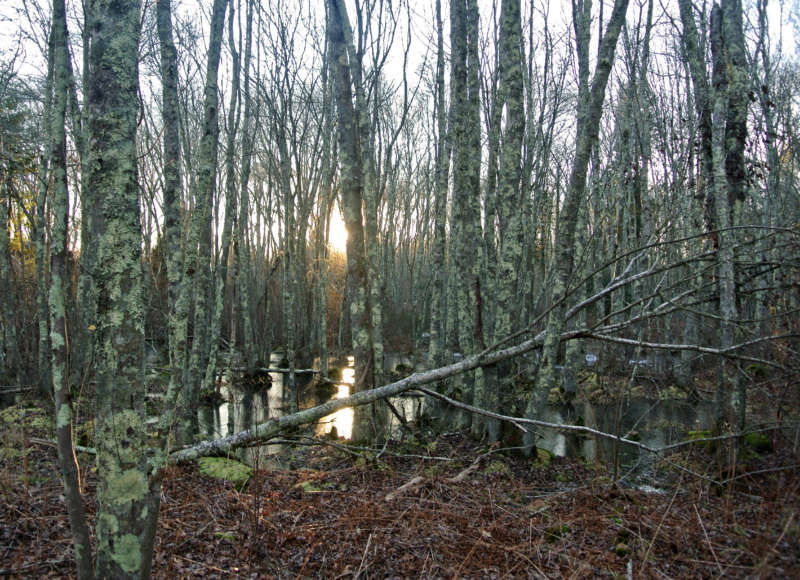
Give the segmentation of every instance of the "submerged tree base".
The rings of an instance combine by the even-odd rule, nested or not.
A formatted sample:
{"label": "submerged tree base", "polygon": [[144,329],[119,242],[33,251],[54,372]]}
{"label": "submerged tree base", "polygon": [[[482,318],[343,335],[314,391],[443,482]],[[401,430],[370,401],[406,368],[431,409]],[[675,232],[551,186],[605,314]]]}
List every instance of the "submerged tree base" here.
{"label": "submerged tree base", "polygon": [[[741,471],[759,472],[733,481],[723,490],[664,468],[657,471],[659,489],[612,484],[605,469],[576,460],[533,461],[473,442],[462,433],[449,433],[426,442],[415,438],[390,444],[382,453],[325,446],[290,449],[277,458],[266,458],[240,492],[234,483],[202,475],[196,464],[170,468],[165,477],[153,571],[155,577],[343,577],[525,577],[598,576],[650,578],[665,572],[670,578],[709,577],[800,577],[800,483],[790,441],[778,438],[774,451],[750,458]],[[0,461],[3,559],[0,574],[24,577],[72,577],[75,572],[54,449],[29,435],[18,442],[27,453],[3,455]],[[703,446],[697,446],[672,459],[701,470],[711,464]],[[95,514],[93,474],[84,469],[90,517]]]}

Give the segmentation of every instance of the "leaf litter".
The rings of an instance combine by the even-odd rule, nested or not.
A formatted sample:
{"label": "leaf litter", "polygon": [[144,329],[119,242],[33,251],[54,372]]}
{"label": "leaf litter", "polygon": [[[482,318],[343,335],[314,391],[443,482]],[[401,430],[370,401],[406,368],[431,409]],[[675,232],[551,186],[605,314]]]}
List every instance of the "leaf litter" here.
{"label": "leaf litter", "polygon": [[[747,466],[753,474],[735,480],[723,488],[664,468],[659,473],[659,489],[615,486],[603,468],[575,459],[555,458],[547,464],[485,446],[456,431],[416,444],[392,442],[381,455],[362,452],[360,457],[328,445],[288,448],[267,468],[256,468],[244,487],[203,474],[194,464],[169,468],[164,479],[153,569],[154,578],[703,578],[800,577],[800,481],[796,470],[783,468],[797,463],[790,440],[776,446],[776,451],[752,461]],[[27,453],[7,454],[0,461],[0,575],[11,577],[67,578],[75,575],[70,534],[54,448],[30,436],[22,442]],[[700,446],[670,459],[699,467],[714,462]],[[84,490],[90,519],[94,514],[94,476],[86,457]]]}

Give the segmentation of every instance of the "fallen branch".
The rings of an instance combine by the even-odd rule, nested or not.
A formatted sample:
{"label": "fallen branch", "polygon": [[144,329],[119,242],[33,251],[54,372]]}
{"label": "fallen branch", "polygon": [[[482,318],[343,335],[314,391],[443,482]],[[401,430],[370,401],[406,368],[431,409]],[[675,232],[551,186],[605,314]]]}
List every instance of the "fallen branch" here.
{"label": "fallen branch", "polygon": [[[554,423],[539,420],[507,416],[475,407],[461,402],[424,387],[419,387],[418,390],[434,398],[444,401],[451,405],[473,413],[510,423],[526,431],[525,425],[537,426],[564,432],[576,432],[610,440],[632,446],[657,456],[667,464],[679,470],[715,485],[722,485],[726,483],[714,479],[671,461],[665,457],[666,454],[684,446],[700,444],[706,442],[740,438],[746,433],[736,433],[714,437],[691,439],[661,448],[650,447],[642,443],[585,426]],[[757,430],[764,431],[781,428],[776,427]],[[742,474],[736,478],[739,478],[749,474]]]}
{"label": "fallen branch", "polygon": [[[253,372],[255,371],[263,373],[283,373],[285,374],[290,373],[290,369],[286,368],[268,367],[235,367],[230,369],[235,372]],[[317,374],[321,372],[319,369],[295,369],[294,374]]]}
{"label": "fallen branch", "polygon": [[[342,408],[366,405],[419,387],[426,384],[434,383],[476,368],[493,364],[525,353],[542,346],[543,334],[517,345],[491,353],[473,355],[453,364],[423,372],[415,373],[403,379],[378,388],[360,392],[344,398],[331,400],[326,403],[292,414],[272,419],[251,428],[223,438],[204,442],[175,451],[168,456],[168,464],[178,464],[194,460],[205,456],[224,455],[238,448],[250,446],[271,439],[284,430],[311,423]],[[562,339],[566,340],[574,336],[574,331],[562,334]]]}
{"label": "fallen branch", "polygon": [[425,478],[421,476],[416,476],[410,480],[395,490],[396,491],[391,492],[385,496],[385,501],[392,501],[397,497],[405,492],[410,490],[418,486],[423,482]]}

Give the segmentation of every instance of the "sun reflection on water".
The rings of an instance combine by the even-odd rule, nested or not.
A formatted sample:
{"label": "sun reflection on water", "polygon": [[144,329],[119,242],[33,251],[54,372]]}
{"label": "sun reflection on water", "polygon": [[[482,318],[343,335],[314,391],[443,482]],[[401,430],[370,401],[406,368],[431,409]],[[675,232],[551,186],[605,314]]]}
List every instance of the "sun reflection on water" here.
{"label": "sun reflection on water", "polygon": [[[334,427],[339,437],[350,439],[352,435],[353,418],[354,414],[353,409],[348,407],[339,410],[323,419],[320,424],[322,434],[328,434]],[[350,396],[355,374],[353,356],[348,357],[348,367],[342,368],[342,383],[338,384],[336,398],[340,399]]]}

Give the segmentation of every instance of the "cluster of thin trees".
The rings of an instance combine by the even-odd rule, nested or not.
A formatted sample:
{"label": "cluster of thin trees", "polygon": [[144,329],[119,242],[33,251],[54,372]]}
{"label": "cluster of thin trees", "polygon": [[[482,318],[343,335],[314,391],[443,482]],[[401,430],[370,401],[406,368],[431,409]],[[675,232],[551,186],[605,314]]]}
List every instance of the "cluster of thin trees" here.
{"label": "cluster of thin trees", "polygon": [[[767,0],[758,0],[744,12],[741,0],[699,7],[687,0],[668,6],[649,0],[479,3],[475,0],[312,2],[221,0],[192,4],[54,0],[51,5],[21,2],[15,16],[27,42],[4,52],[0,70],[0,205],[5,226],[0,231],[0,382],[6,392],[35,388],[54,398],[60,460],[80,577],[148,575],[163,473],[173,445],[195,442],[199,393],[214,386],[222,362],[241,367],[267,366],[271,352],[280,347],[291,372],[317,358],[324,375],[331,350],[354,353],[359,403],[353,435],[362,440],[380,435],[385,421],[378,397],[461,374],[438,385],[448,394],[489,412],[535,417],[565,369],[580,367],[588,348],[607,369],[644,352],[664,352],[673,380],[690,391],[697,376],[714,362],[720,427],[744,428],[750,384],[795,369],[800,245],[799,64],[773,35]],[[98,511],[93,555],[73,445],[77,401],[95,417]],[[158,424],[147,423],[145,358],[150,351],[163,353],[170,378]],[[385,349],[414,349],[434,369],[371,395],[385,381]],[[496,417],[465,416],[472,435],[496,440],[502,435]],[[332,215],[341,210],[348,233],[345,256],[331,250],[329,234]],[[38,44],[44,58],[39,78],[22,72],[23,53]],[[227,440],[233,446],[274,434],[285,422]],[[221,449],[209,446],[182,452],[180,460]],[[515,355],[538,352],[520,364]]]}

